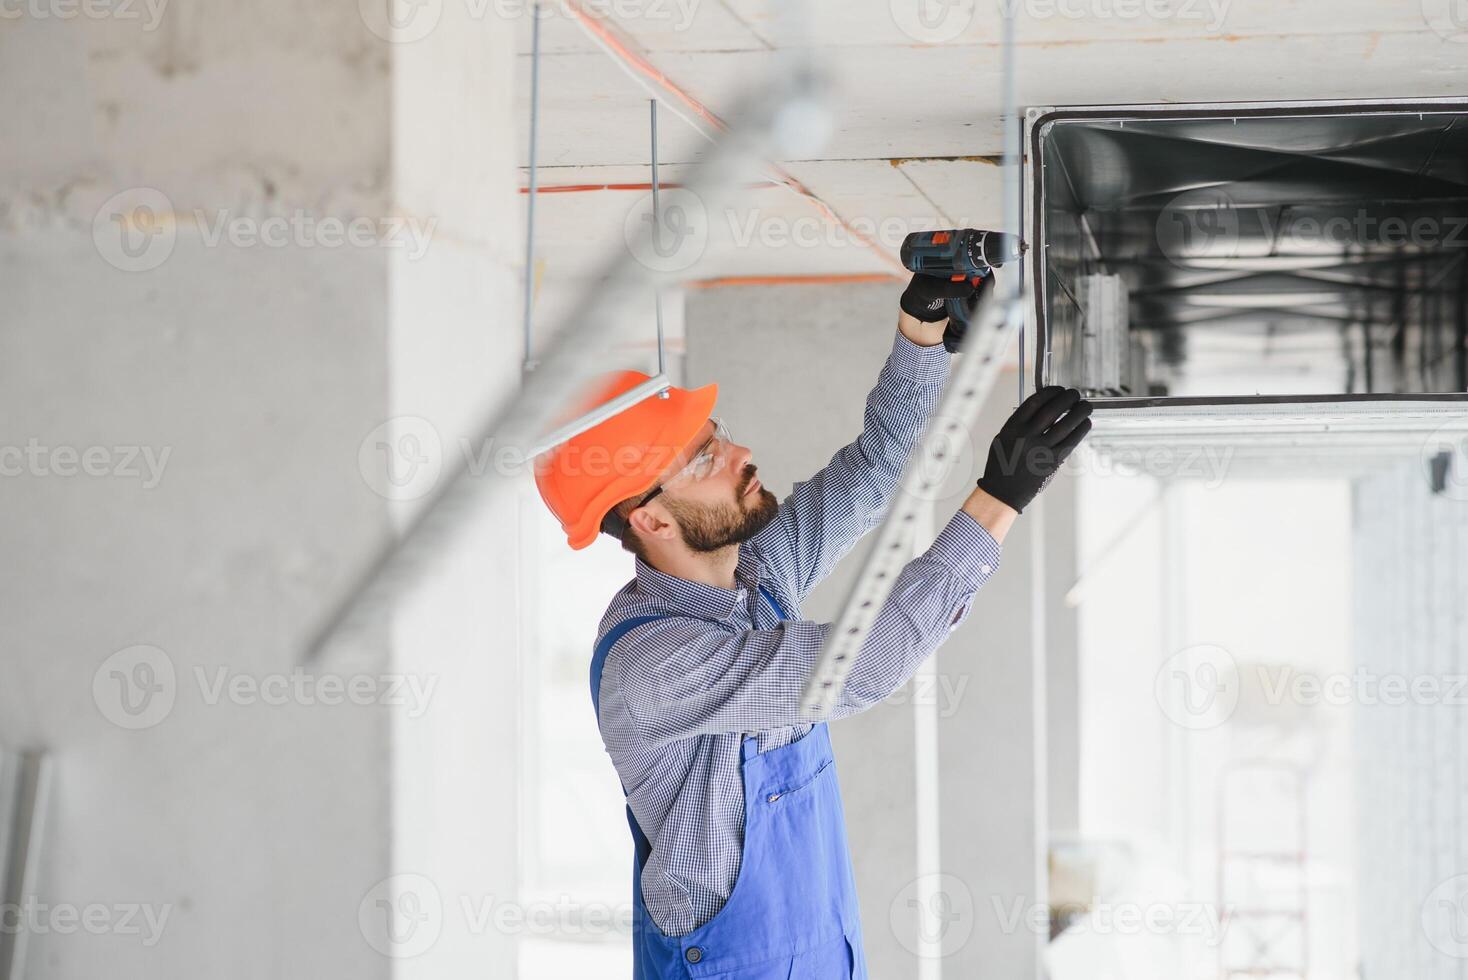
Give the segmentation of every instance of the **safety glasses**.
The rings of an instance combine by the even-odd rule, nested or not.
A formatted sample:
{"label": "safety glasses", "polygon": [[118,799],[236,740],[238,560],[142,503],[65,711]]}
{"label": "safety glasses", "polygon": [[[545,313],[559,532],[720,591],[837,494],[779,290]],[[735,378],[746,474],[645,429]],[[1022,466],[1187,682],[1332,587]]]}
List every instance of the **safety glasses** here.
{"label": "safety glasses", "polygon": [[642,507],[669,487],[676,488],[709,478],[724,468],[731,439],[729,431],[718,417],[711,417],[710,421],[714,424],[714,432],[687,464],[651,491],[638,502],[636,507]]}
{"label": "safety glasses", "polygon": [[[701,446],[689,462],[643,497],[632,509],[643,506],[655,498],[667,488],[682,486],[708,478],[720,472],[725,467],[731,438],[729,431],[718,417],[711,417],[710,421],[714,424],[714,432]],[[620,539],[624,536],[628,523],[614,510],[607,512],[603,520],[602,529]]]}

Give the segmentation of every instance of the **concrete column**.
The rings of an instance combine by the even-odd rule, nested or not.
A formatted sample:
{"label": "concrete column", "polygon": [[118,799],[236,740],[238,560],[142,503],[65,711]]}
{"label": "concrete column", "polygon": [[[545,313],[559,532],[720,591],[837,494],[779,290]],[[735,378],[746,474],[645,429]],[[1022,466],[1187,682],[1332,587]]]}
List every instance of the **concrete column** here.
{"label": "concrete column", "polygon": [[[425,250],[394,250],[389,265],[392,460],[406,472],[417,446],[429,445],[428,465],[441,460],[441,478],[457,465],[494,464],[496,446],[475,443],[476,428],[519,383],[521,350],[519,265],[523,262],[513,140],[513,22],[470,3],[389,7],[409,18],[388,45],[392,83],[392,210],[431,243]],[[520,721],[520,539],[517,502],[510,482],[502,482],[491,504],[447,542],[437,567],[392,610],[393,669],[434,687],[430,710],[393,715],[392,879],[377,891],[389,893],[396,977],[514,976],[517,965],[516,916],[500,914],[519,905]],[[401,524],[430,496],[438,481],[420,479],[409,499],[393,500],[393,517]]]}
{"label": "concrete column", "polygon": [[[105,17],[35,17],[29,7],[0,31],[0,82],[11,96],[0,109],[0,338],[6,375],[0,393],[3,529],[6,681],[0,683],[0,743],[53,750],[55,782],[38,895],[42,929],[31,936],[28,977],[342,975],[365,978],[409,972],[371,945],[374,885],[401,868],[435,876],[447,900],[473,875],[479,893],[514,893],[514,785],[490,765],[513,760],[513,685],[494,669],[514,660],[513,637],[490,630],[511,596],[481,558],[447,564],[416,604],[397,610],[392,629],[356,635],[319,666],[296,670],[307,636],[391,528],[394,507],[379,491],[368,434],[394,413],[416,412],[454,437],[476,398],[505,393],[516,358],[513,271],[487,230],[513,225],[513,178],[507,152],[490,134],[508,132],[510,54],[499,23],[441,26],[408,55],[371,32],[357,3],[216,3],[111,5]],[[497,937],[471,947],[479,975],[508,975],[513,949]],[[56,910],[105,908],[108,928],[59,928]],[[468,953],[448,924],[437,954],[461,972]],[[428,702],[394,686],[393,673],[438,683]],[[497,531],[481,530],[464,540],[493,548]],[[412,240],[439,216],[424,254]],[[401,211],[423,218],[416,228],[388,220]]]}
{"label": "concrete column", "polygon": [[1468,819],[1468,729],[1461,698],[1447,692],[1461,686],[1468,633],[1463,601],[1468,534],[1468,477],[1461,449],[1452,453],[1450,477],[1440,494],[1430,490],[1425,459],[1410,458],[1353,481],[1353,661],[1361,703],[1353,705],[1359,887],[1358,924],[1361,974],[1458,979],[1467,975],[1468,929],[1468,850],[1463,831]]}

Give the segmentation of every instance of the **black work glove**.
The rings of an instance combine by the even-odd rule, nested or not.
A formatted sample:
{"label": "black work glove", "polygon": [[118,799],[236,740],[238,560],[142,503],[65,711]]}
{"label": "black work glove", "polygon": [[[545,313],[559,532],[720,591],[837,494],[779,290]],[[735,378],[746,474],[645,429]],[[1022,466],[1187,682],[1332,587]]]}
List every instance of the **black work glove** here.
{"label": "black work glove", "polygon": [[[914,274],[900,298],[900,309],[922,322],[934,323],[948,317],[947,303],[948,299],[969,300],[977,293],[977,289],[967,280],[954,281],[942,277]],[[993,276],[985,276],[986,281]]]}
{"label": "black work glove", "polygon": [[960,349],[965,337],[968,324],[976,318],[978,309],[993,291],[996,276],[992,271],[981,279],[978,286],[972,289],[970,295],[960,298],[962,304],[960,313],[950,317],[943,336],[943,344],[950,353],[957,353]]}
{"label": "black work glove", "polygon": [[1081,398],[1079,391],[1058,386],[1047,386],[1034,393],[1021,404],[1004,424],[991,443],[984,473],[977,486],[1020,513],[1047,484],[1065,460],[1091,429],[1091,403]]}

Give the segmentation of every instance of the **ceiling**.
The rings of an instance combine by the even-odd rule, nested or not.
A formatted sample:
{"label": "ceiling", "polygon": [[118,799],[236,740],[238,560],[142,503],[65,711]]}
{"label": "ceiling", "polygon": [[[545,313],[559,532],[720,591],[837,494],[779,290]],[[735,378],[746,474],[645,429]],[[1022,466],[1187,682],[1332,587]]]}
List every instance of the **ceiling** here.
{"label": "ceiling", "polygon": [[[1151,0],[1131,5],[1141,16],[1123,17],[1128,0],[881,0],[812,2],[801,8],[743,0],[569,0],[550,4],[542,22],[538,143],[539,182],[546,188],[649,183],[649,96],[664,95],[659,141],[660,181],[675,184],[704,149],[715,126],[689,106],[725,117],[741,91],[768,71],[775,58],[796,48],[825,70],[833,84],[833,131],[821,151],[781,165],[791,180],[777,185],[753,173],[735,208],[708,218],[708,245],[684,274],[692,278],[892,274],[902,234],[918,228],[1000,224],[1001,9],[1016,9],[1018,100],[1023,106],[1452,95],[1468,90],[1468,40],[1446,21],[1447,0],[1383,4],[1376,0]],[[609,250],[624,247],[623,229],[647,192],[643,189],[565,190],[537,195],[537,266],[547,313],[562,284],[593,273]],[[527,163],[531,19],[520,16],[517,87],[520,157]],[[806,10],[814,45],[791,45],[792,25],[777,22],[775,9]]]}

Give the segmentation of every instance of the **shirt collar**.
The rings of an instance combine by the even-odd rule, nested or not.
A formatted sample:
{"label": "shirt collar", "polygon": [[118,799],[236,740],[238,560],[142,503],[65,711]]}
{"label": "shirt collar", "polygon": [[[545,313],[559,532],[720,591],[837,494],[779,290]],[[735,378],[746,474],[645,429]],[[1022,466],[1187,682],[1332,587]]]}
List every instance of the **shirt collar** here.
{"label": "shirt collar", "polygon": [[723,621],[731,618],[736,609],[747,606],[749,592],[759,586],[758,561],[750,549],[741,547],[739,559],[735,572],[736,589],[726,589],[664,573],[648,564],[640,558],[635,558],[637,587],[639,592],[658,600],[670,608],[702,618]]}

